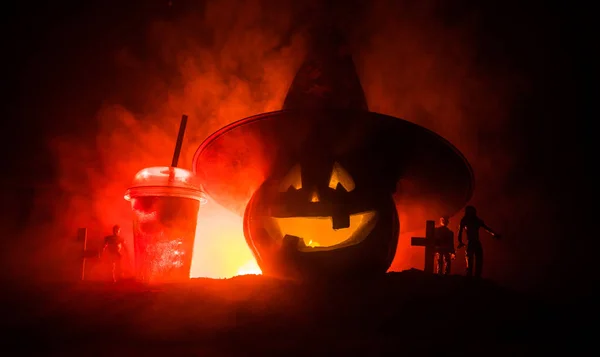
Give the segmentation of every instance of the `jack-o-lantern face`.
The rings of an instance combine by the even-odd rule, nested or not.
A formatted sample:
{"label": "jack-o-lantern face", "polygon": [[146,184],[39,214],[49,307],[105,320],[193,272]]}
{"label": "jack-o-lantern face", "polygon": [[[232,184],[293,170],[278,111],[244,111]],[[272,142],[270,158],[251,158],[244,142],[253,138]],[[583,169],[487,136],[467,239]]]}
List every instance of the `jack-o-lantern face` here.
{"label": "jack-o-lantern face", "polygon": [[[377,221],[377,212],[372,210],[361,212],[351,213],[336,209],[336,205],[343,204],[344,198],[340,196],[354,191],[355,184],[351,176],[339,163],[335,162],[328,181],[326,192],[322,192],[316,187],[308,187],[302,191],[302,170],[300,164],[295,164],[278,186],[280,195],[279,201],[276,205],[269,207],[271,214],[271,220],[265,220],[265,228],[271,237],[275,237],[283,239],[286,235],[300,238],[298,251],[312,252],[336,249],[360,243],[371,232]],[[290,216],[300,206],[305,206],[298,211],[302,216]]]}
{"label": "jack-o-lantern face", "polygon": [[264,274],[288,277],[302,277],[313,274],[338,276],[347,272],[359,272],[363,270],[377,270],[385,272],[393,259],[397,242],[399,226],[395,205],[390,195],[375,194],[376,190],[360,187],[349,172],[338,162],[333,161],[327,170],[313,167],[303,170],[303,165],[295,164],[280,178],[275,176],[268,179],[254,195],[246,210],[244,228],[246,238]]}

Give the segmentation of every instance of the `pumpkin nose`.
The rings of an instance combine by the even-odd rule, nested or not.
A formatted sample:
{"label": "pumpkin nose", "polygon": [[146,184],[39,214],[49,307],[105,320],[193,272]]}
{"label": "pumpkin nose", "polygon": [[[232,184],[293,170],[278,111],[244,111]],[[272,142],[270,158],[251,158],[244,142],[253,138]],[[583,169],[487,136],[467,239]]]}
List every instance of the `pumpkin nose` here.
{"label": "pumpkin nose", "polygon": [[310,202],[312,202],[316,203],[320,201],[319,196],[317,191],[315,191],[317,190],[313,191],[311,195]]}

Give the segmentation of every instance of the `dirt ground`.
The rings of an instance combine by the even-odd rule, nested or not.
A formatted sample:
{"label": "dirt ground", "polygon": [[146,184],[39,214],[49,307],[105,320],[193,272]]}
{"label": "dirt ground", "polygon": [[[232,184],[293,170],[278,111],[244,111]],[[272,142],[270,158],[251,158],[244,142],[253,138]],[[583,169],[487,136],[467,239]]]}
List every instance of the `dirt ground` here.
{"label": "dirt ground", "polygon": [[[541,299],[508,290],[487,281],[471,281],[459,276],[439,277],[416,271],[406,271],[401,273],[390,273],[378,280],[326,285],[305,285],[279,281],[260,276],[243,276],[224,280],[194,279],[189,284],[152,287],[143,286],[130,282],[114,284],[92,283],[48,285],[16,290],[6,296],[3,305],[7,309],[2,320],[4,345],[10,347],[10,355],[69,356],[328,356],[431,355],[435,354],[500,356],[538,353],[542,351],[551,351],[569,344],[569,331],[573,331],[567,305],[559,307]],[[574,354],[581,345],[570,345],[570,352]]]}

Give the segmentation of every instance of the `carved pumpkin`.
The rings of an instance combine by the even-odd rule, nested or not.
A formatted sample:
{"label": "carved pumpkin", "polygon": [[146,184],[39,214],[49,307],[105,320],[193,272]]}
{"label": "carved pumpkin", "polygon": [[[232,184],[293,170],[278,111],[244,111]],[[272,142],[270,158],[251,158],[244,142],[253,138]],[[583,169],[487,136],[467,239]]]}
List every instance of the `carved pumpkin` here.
{"label": "carved pumpkin", "polygon": [[[246,209],[244,217],[244,230],[247,241],[264,274],[299,279],[325,277],[337,277],[369,273],[385,273],[392,261],[395,254],[399,231],[398,215],[392,197],[376,190],[356,183],[350,173],[337,161],[326,160],[318,165],[313,162],[304,165],[297,163],[282,177],[272,176],[256,191]],[[303,174],[303,166],[310,169]]]}

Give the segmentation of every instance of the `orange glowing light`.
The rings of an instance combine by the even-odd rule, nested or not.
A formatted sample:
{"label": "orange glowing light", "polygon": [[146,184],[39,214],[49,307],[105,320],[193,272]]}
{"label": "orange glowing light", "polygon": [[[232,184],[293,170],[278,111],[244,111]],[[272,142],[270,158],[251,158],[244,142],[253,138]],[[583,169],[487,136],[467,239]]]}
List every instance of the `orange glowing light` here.
{"label": "orange glowing light", "polygon": [[296,190],[302,189],[301,166],[297,163],[284,178],[281,183],[279,188],[281,192],[286,192],[291,186]]}
{"label": "orange glowing light", "polygon": [[297,247],[301,251],[314,251],[318,246],[318,250],[324,250],[337,249],[346,246],[350,246],[359,243],[367,237],[374,228],[377,222],[377,214],[374,210],[350,215],[350,223],[349,227],[340,229],[333,229],[332,217],[302,217],[270,218],[265,222],[265,226],[271,237],[277,237],[282,240],[287,234],[301,239],[301,246]]}
{"label": "orange glowing light", "polygon": [[198,217],[195,244],[190,277],[229,278],[237,275],[250,274],[262,274],[246,242],[243,232],[243,218],[231,212],[209,199],[207,203],[201,207]]}
{"label": "orange glowing light", "polygon": [[310,201],[314,203],[320,202],[319,201],[319,196],[317,192],[315,192],[317,191],[313,192],[311,196],[311,200]]}
{"label": "orange glowing light", "polygon": [[236,275],[260,275],[263,273],[262,272],[254,258],[253,258],[239,268]]}
{"label": "orange glowing light", "polygon": [[329,188],[336,189],[339,183],[342,187],[348,192],[352,192],[355,188],[355,184],[351,176],[340,164],[336,162],[333,167],[330,179]]}

